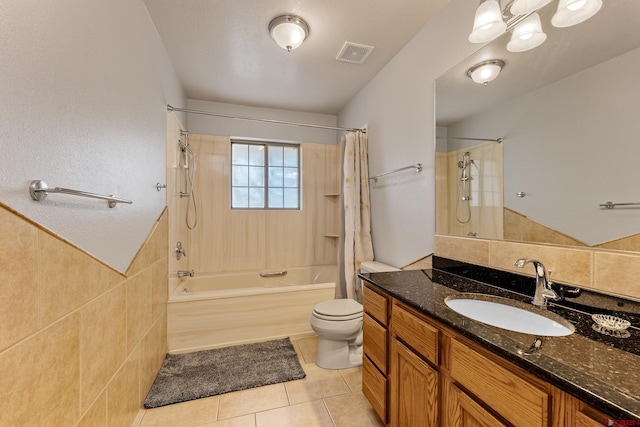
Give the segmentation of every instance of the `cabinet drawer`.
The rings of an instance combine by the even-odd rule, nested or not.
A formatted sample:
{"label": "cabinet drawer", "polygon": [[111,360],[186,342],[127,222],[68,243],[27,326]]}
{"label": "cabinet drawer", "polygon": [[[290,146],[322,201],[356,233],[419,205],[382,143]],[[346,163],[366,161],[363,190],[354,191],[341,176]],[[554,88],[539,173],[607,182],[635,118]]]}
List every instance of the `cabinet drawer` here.
{"label": "cabinet drawer", "polygon": [[363,301],[364,311],[383,325],[387,326],[388,322],[388,300],[385,296],[381,295],[365,286],[363,290]]}
{"label": "cabinet drawer", "polygon": [[[588,415],[583,412],[578,411],[576,414],[575,423],[575,427],[600,427],[604,425],[606,426],[621,427],[621,424],[615,423],[606,416],[597,416],[595,420],[594,417]],[[611,421],[611,424],[608,423]]]}
{"label": "cabinet drawer", "polygon": [[363,359],[362,371],[363,393],[369,401],[377,414],[384,423],[386,423],[387,399],[387,379],[380,373],[369,359],[365,356]]}
{"label": "cabinet drawer", "polygon": [[438,343],[439,331],[435,328],[400,306],[394,304],[392,311],[392,318],[391,322],[393,334],[415,350],[423,357],[438,366]]}
{"label": "cabinet drawer", "polygon": [[370,317],[368,314],[364,314],[363,319],[363,351],[383,374],[387,374],[387,330]]}
{"label": "cabinet drawer", "polygon": [[450,355],[450,372],[453,379],[514,425],[525,427],[532,426],[539,427],[548,425],[548,416],[549,397],[547,393],[531,384],[510,371],[488,359],[453,338],[451,342]]}

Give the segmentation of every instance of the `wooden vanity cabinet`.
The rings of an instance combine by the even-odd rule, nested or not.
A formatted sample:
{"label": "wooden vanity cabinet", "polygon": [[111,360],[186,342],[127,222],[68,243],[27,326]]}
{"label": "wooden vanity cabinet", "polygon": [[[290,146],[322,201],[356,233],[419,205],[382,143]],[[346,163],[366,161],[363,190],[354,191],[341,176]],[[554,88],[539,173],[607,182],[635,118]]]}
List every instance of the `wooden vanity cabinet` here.
{"label": "wooden vanity cabinet", "polygon": [[363,290],[363,304],[364,308],[363,329],[363,366],[362,370],[363,384],[363,393],[367,398],[381,420],[386,423],[388,419],[388,398],[389,394],[388,387],[388,350],[389,340],[388,328],[390,308],[390,298],[366,286]]}
{"label": "wooden vanity cabinet", "polygon": [[390,427],[493,427],[497,426],[538,427],[594,427],[603,425],[607,418],[582,402],[439,323],[397,300],[367,286],[364,291],[364,337],[363,392],[383,421]]}

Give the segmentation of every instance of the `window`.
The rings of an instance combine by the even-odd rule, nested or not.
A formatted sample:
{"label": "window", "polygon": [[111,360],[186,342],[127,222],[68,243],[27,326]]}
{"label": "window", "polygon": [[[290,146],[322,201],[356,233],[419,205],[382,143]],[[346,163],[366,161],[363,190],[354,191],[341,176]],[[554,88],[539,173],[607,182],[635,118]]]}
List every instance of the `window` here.
{"label": "window", "polygon": [[231,207],[243,209],[300,209],[299,146],[271,143],[262,143],[231,141]]}

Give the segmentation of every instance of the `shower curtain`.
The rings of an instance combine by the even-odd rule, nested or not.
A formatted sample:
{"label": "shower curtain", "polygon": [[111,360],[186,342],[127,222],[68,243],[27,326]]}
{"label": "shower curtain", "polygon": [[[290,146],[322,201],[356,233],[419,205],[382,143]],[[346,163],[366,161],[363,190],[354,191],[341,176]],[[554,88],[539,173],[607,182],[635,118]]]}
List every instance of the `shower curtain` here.
{"label": "shower curtain", "polygon": [[360,281],[357,276],[361,262],[373,260],[373,250],[371,238],[369,184],[367,146],[367,135],[363,132],[357,131],[347,133],[344,140],[342,205],[343,215],[343,221],[340,239],[339,262],[339,280],[336,289],[336,298],[349,298],[362,302],[362,293]]}

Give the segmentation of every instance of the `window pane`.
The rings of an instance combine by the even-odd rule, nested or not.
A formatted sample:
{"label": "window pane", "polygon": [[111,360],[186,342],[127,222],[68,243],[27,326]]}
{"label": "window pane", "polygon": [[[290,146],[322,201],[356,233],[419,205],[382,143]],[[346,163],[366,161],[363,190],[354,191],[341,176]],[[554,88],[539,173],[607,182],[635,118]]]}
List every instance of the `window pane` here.
{"label": "window pane", "polygon": [[297,208],[299,207],[298,198],[298,189],[285,188],[283,193],[284,197],[283,206],[285,208]]}
{"label": "window pane", "polygon": [[283,170],[284,174],[283,185],[285,187],[298,187],[298,169],[296,168],[284,168]]}
{"label": "window pane", "polygon": [[283,146],[269,146],[268,153],[268,166],[283,166]]}
{"label": "window pane", "polygon": [[265,208],[265,195],[264,188],[249,188],[249,208]]}
{"label": "window pane", "polygon": [[269,188],[268,199],[269,208],[283,208],[283,188]]}
{"label": "window pane", "polygon": [[264,177],[265,171],[264,167],[249,167],[249,186],[254,187],[264,187]]}
{"label": "window pane", "polygon": [[238,144],[234,143],[232,146],[232,164],[237,165],[249,165],[249,145],[245,144]]}
{"label": "window pane", "polygon": [[269,177],[268,186],[271,187],[283,187],[283,169],[279,167],[269,167]]}
{"label": "window pane", "polygon": [[297,167],[298,165],[298,148],[296,147],[283,147],[283,162],[284,166]]}
{"label": "window pane", "polygon": [[264,154],[265,146],[263,145],[249,145],[249,164],[256,166],[264,166],[264,162],[265,158]]}
{"label": "window pane", "polygon": [[244,187],[232,187],[232,208],[248,208],[248,188]]}
{"label": "window pane", "polygon": [[232,186],[248,186],[249,182],[249,168],[246,166],[232,166]]}

